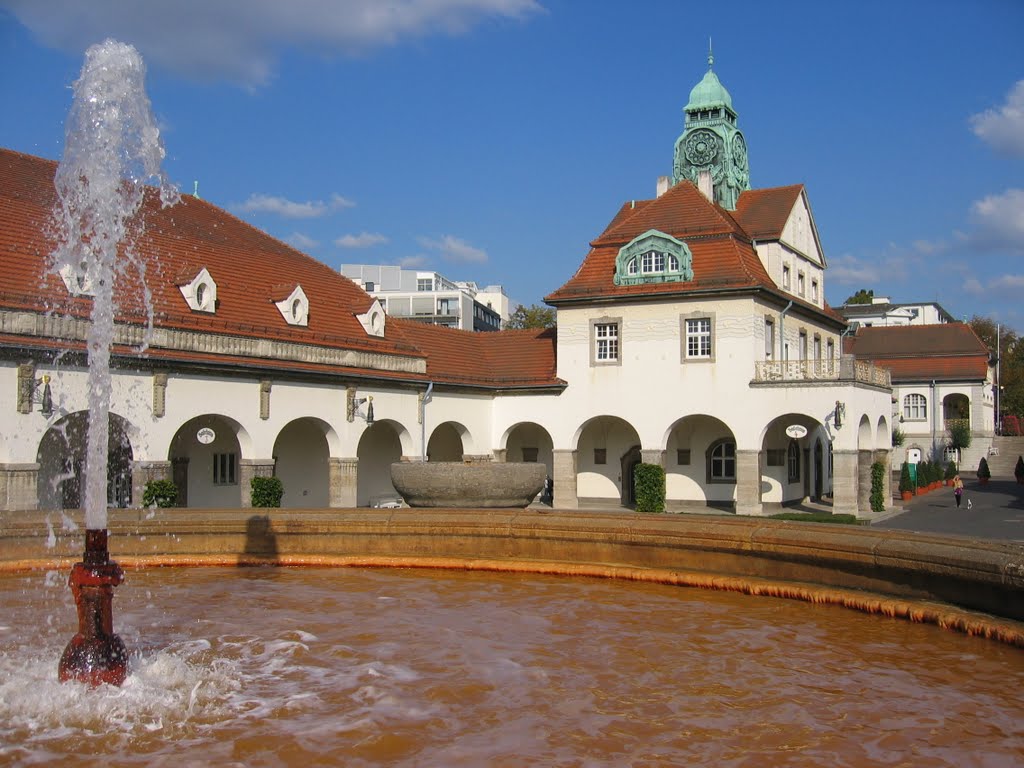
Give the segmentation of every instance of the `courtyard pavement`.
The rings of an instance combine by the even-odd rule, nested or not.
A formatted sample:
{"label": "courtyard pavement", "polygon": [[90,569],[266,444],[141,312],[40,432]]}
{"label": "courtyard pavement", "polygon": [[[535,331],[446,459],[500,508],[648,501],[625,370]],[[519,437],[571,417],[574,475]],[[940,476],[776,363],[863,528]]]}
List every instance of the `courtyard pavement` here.
{"label": "courtyard pavement", "polygon": [[952,489],[944,487],[895,505],[903,510],[872,524],[872,527],[984,538],[1006,541],[1024,541],[1024,487],[1013,480],[993,479],[983,486],[975,479],[964,478],[965,487],[961,507],[957,509]]}

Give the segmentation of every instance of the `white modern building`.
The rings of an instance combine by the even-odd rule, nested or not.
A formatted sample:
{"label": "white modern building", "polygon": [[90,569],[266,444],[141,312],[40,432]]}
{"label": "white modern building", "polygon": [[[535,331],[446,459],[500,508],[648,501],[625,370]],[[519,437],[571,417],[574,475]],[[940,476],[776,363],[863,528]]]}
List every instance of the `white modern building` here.
{"label": "white modern building", "polygon": [[497,331],[509,317],[509,301],[501,286],[489,286],[481,291],[474,282],[454,282],[436,272],[406,269],[397,266],[364,264],[343,264],[340,271],[381,302],[382,306],[389,315],[408,318],[441,326],[473,331]]}
{"label": "white modern building", "polygon": [[[109,495],[112,505],[138,505],[148,479],[172,478],[190,508],[249,506],[249,479],[274,473],[284,481],[286,507],[361,507],[393,492],[388,467],[395,461],[537,461],[547,465],[558,508],[631,505],[634,467],[641,461],[664,467],[669,509],[708,506],[754,515],[810,497],[832,497],[834,510],[870,517],[871,464],[889,464],[893,418],[889,372],[841,352],[845,321],[824,302],[827,263],[803,186],[750,190],[746,146],[730,96],[710,68],[690,94],[670,176],[659,181],[655,199],[626,199],[581,259],[566,259],[567,281],[545,298],[559,312],[556,329],[475,333],[415,321],[414,299],[429,298],[422,317],[438,315],[436,273],[425,273],[424,291],[408,290],[408,312],[376,296],[385,274],[346,277],[194,196],[163,210],[153,195],[144,205],[145,227],[133,245],[146,275],[129,266],[120,285],[113,367]],[[92,297],[74,275],[47,274],[56,162],[0,150],[0,509],[76,507],[80,501],[87,402],[85,338]],[[139,284],[144,278],[152,299],[153,331],[148,337]]]}
{"label": "white modern building", "polygon": [[955,318],[939,304],[934,302],[910,303],[894,303],[887,297],[873,297],[871,303],[861,304],[844,304],[836,309],[854,327],[881,327],[915,325],[931,325],[956,322]]}

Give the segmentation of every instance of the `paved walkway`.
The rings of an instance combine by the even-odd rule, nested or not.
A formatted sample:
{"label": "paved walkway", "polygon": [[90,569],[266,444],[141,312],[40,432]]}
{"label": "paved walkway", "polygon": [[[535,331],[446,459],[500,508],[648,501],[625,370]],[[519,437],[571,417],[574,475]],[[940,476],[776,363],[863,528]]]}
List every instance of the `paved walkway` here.
{"label": "paved walkway", "polygon": [[906,502],[898,502],[904,511],[874,524],[873,527],[996,539],[1004,541],[1024,541],[1024,487],[1013,480],[993,480],[982,486],[977,480],[965,479],[965,491],[961,506],[958,510],[951,488],[944,487],[921,496],[916,496]]}

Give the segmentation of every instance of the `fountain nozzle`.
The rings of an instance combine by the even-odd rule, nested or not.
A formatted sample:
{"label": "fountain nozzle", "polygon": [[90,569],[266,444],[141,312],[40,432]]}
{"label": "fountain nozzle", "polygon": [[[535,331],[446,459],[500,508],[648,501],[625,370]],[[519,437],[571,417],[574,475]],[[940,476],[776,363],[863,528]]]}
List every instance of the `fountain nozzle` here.
{"label": "fountain nozzle", "polygon": [[58,676],[61,682],[73,680],[97,686],[103,683],[120,686],[127,676],[128,653],[123,642],[112,630],[112,606],[113,588],[123,582],[123,571],[116,562],[110,561],[107,545],[108,530],[104,529],[86,529],[84,560],[74,565],[68,580],[76,603],[79,625],[79,630],[65,648],[59,663]]}

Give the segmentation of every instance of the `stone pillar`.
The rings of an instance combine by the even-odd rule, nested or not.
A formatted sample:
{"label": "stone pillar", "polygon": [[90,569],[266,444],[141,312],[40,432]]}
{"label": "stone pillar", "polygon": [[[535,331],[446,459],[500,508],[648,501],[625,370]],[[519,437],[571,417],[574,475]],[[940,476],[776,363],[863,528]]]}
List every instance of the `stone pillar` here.
{"label": "stone pillar", "polygon": [[251,491],[251,479],[258,476],[267,477],[272,477],[275,463],[272,459],[240,459],[239,475],[241,503],[242,508],[252,508]]}
{"label": "stone pillar", "polygon": [[833,449],[833,513],[858,515],[858,450],[837,450]]}
{"label": "stone pillar", "polygon": [[29,511],[37,509],[38,503],[37,483],[40,466],[38,463],[26,463],[22,464],[0,464],[0,509],[7,511]]}
{"label": "stone pillar", "polygon": [[143,507],[143,497],[146,484],[153,480],[172,480],[172,463],[168,461],[133,461],[131,472],[132,493],[133,507]]}
{"label": "stone pillar", "polygon": [[873,453],[873,462],[878,462],[882,464],[884,470],[883,472],[882,491],[885,508],[887,509],[892,506],[893,497],[892,484],[892,473],[890,467],[891,456],[889,450],[879,449]]}
{"label": "stone pillar", "polygon": [[761,452],[757,450],[736,450],[736,513],[746,515],[763,515],[763,510],[761,496],[761,474],[760,460]]}
{"label": "stone pillar", "polygon": [[573,450],[559,450],[553,450],[554,494],[552,506],[559,509],[579,509],[579,504],[577,493],[577,452]]}
{"label": "stone pillar", "polygon": [[868,450],[858,450],[858,479],[857,500],[858,516],[865,517],[869,517],[871,514],[870,498],[872,451]]}
{"label": "stone pillar", "polygon": [[653,449],[641,449],[641,462],[648,464],[652,464],[660,466],[664,469],[665,467],[665,451]]}
{"label": "stone pillar", "polygon": [[351,458],[329,457],[329,498],[328,503],[331,508],[355,508],[357,504],[358,458]]}
{"label": "stone pillar", "polygon": [[495,449],[493,452],[493,461],[497,463],[507,463],[507,449]]}
{"label": "stone pillar", "polygon": [[177,488],[177,507],[188,507],[188,493],[189,457],[176,457],[171,460],[172,473],[171,477]]}

